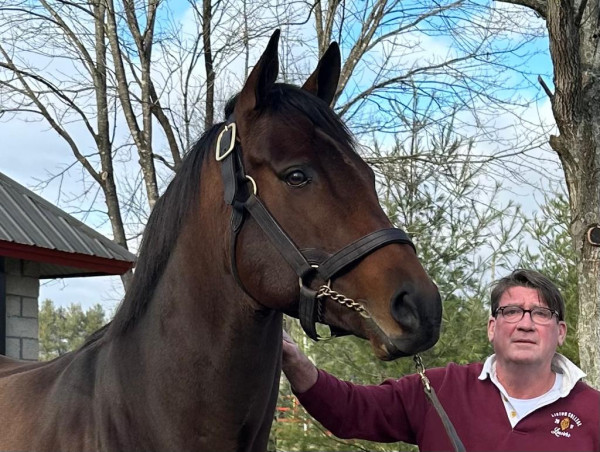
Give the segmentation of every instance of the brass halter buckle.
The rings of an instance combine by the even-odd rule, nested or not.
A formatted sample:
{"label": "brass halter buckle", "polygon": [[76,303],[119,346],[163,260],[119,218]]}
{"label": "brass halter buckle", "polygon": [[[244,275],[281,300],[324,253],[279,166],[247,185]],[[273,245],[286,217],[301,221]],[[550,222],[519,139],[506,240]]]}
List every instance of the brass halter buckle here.
{"label": "brass halter buckle", "polygon": [[[217,138],[216,151],[216,161],[221,161],[227,157],[233,150],[235,146],[236,138],[236,125],[233,121],[231,124],[225,125],[223,129],[220,133]],[[221,154],[221,143],[227,132],[230,132],[229,141],[227,149]]]}

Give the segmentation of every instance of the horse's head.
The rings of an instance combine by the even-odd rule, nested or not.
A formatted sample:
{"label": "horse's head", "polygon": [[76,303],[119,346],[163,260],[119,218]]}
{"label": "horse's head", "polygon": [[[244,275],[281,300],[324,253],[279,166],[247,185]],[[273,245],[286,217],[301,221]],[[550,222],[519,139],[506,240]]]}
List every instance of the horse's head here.
{"label": "horse's head", "polygon": [[[218,159],[224,168],[222,177],[227,202],[233,205],[232,227],[240,230],[233,246],[234,253],[232,268],[237,274],[238,282],[254,300],[254,307],[279,310],[296,316],[306,311],[324,323],[369,339],[377,356],[386,359],[412,354],[431,347],[438,340],[442,309],[438,289],[421,266],[411,242],[403,232],[393,229],[377,198],[374,173],[353,149],[353,142],[346,128],[329,106],[334,97],[340,72],[340,54],[337,44],[332,44],[303,88],[275,83],[278,71],[277,43],[279,35],[277,31],[230,109],[227,125],[218,141]],[[328,282],[323,278],[331,279],[331,292],[321,291],[319,300],[315,302],[313,289]],[[312,297],[316,307],[306,308],[301,304]],[[327,269],[311,270],[311,264],[320,263]]]}

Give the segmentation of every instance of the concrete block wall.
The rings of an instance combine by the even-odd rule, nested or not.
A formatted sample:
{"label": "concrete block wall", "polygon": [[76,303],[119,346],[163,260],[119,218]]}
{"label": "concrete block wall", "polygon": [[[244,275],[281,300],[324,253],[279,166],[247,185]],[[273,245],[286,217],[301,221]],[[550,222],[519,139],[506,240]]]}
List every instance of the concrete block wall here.
{"label": "concrete block wall", "polygon": [[35,275],[37,270],[35,263],[22,261],[17,259],[6,258],[5,262],[6,294],[6,356],[26,360],[34,361],[38,360],[39,350],[38,301],[40,282]]}

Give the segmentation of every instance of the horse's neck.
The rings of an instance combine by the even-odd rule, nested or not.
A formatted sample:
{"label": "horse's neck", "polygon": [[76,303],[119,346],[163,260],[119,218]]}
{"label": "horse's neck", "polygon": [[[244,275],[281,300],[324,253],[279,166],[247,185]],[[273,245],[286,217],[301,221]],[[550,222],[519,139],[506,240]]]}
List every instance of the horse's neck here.
{"label": "horse's neck", "polygon": [[[188,266],[181,260],[173,259],[180,264],[168,266],[148,306],[148,310],[130,335],[128,347],[140,354],[138,358],[123,364],[130,366],[132,375],[138,372],[143,375],[146,386],[140,394],[144,399],[150,399],[152,411],[162,413],[160,417],[177,424],[189,424],[191,418],[194,432],[203,432],[212,441],[221,436],[237,443],[224,443],[223,449],[240,447],[240,437],[257,435],[258,430],[263,437],[266,422],[270,425],[279,383],[281,347],[281,314],[273,311],[256,311],[244,302],[244,295],[229,274],[218,271],[214,261],[204,267],[200,261]],[[241,439],[245,444],[252,444],[255,439]],[[247,431],[234,432],[236,428]]]}

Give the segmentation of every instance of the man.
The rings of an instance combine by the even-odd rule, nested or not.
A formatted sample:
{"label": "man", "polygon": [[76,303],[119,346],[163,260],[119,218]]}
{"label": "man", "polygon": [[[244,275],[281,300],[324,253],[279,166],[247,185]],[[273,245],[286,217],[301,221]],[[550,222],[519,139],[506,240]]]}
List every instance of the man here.
{"label": "man", "polygon": [[[518,270],[497,282],[491,294],[491,315],[488,322],[488,336],[496,352],[484,362],[461,366],[451,363],[447,367],[428,370],[427,375],[467,451],[600,451],[600,393],[579,380],[586,375],[574,364],[555,350],[563,343],[568,329],[564,320],[565,306],[563,298],[554,284],[540,273],[530,270]],[[452,445],[437,413],[424,394],[422,383],[418,374],[387,381],[377,386],[357,385],[342,381],[315,367],[286,334],[284,334],[283,353],[283,370],[302,404],[312,416],[338,437],[363,439],[380,442],[402,441],[418,445],[421,450],[452,450]]]}

